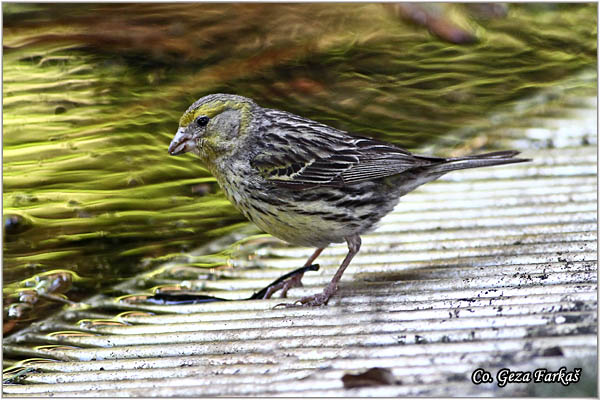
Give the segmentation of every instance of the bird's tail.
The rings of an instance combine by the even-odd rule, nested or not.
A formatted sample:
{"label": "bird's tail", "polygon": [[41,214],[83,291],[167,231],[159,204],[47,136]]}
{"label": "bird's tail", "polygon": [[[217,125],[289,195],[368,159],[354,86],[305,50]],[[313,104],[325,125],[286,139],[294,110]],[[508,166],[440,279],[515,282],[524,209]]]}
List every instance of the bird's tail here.
{"label": "bird's tail", "polygon": [[482,154],[455,158],[440,159],[440,163],[435,163],[430,167],[430,171],[436,173],[444,173],[456,170],[466,169],[490,166],[508,164],[532,161],[529,159],[513,158],[520,153],[517,151],[510,150],[508,151],[501,151]]}

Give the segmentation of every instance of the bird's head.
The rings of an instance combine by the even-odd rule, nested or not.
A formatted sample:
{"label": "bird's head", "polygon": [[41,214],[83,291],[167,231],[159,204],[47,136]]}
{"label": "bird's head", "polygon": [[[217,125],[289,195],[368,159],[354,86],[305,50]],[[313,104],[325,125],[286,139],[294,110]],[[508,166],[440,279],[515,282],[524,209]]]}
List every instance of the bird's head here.
{"label": "bird's head", "polygon": [[253,115],[258,107],[252,100],[241,96],[226,94],[213,94],[201,98],[192,104],[182,116],[179,123],[179,127],[169,146],[168,151],[170,155],[179,155],[188,152],[193,152],[199,155],[203,160],[208,161],[225,154],[236,148],[236,144],[241,140],[251,127]]}

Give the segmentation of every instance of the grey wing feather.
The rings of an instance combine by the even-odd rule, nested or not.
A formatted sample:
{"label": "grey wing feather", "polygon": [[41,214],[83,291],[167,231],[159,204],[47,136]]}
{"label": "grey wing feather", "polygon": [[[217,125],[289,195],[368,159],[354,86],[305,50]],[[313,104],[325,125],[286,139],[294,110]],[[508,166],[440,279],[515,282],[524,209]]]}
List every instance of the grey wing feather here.
{"label": "grey wing feather", "polygon": [[432,160],[419,158],[400,148],[368,138],[355,137],[313,121],[294,116],[294,120],[287,130],[285,122],[279,122],[277,131],[267,133],[261,138],[265,150],[254,157],[251,163],[261,174],[265,178],[281,186],[302,189],[318,186],[340,186],[378,179],[401,173],[409,169],[432,164]]}

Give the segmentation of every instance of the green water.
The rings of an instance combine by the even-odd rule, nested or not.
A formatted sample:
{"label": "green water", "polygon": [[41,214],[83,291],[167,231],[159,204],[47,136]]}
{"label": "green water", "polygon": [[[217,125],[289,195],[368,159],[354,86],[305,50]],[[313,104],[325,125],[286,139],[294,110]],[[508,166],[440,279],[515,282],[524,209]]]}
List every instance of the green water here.
{"label": "green water", "polygon": [[502,137],[491,140],[483,133],[492,116],[501,114],[546,90],[566,84],[571,92],[595,95],[596,76],[586,80],[572,78],[596,69],[597,4],[512,4],[491,12],[479,6],[431,4],[422,6],[445,31],[463,32],[475,40],[456,43],[433,27],[420,26],[400,16],[392,4],[350,4],[19,4],[3,3],[3,260],[5,333],[11,331],[58,308],[62,303],[38,296],[42,293],[77,301],[168,259],[187,252],[248,224],[224,198],[214,180],[193,155],[170,157],[166,152],[182,112],[197,98],[213,92],[235,93],[254,98],[261,105],[287,110],[356,133],[391,141],[408,148],[450,154],[503,148]]}

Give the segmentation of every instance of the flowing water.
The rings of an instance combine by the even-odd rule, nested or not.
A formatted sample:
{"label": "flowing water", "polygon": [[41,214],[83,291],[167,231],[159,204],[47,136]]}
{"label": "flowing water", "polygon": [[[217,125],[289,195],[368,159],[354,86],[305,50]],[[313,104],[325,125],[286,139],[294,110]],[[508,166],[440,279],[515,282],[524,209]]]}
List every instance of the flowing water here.
{"label": "flowing water", "polygon": [[[343,4],[90,4],[45,4],[3,3],[3,274],[5,334],[53,311],[65,301],[76,301],[101,290],[108,291],[116,282],[245,227],[245,220],[226,200],[214,180],[194,155],[170,157],[166,151],[183,111],[197,98],[216,91],[250,96],[262,105],[287,110],[355,133],[391,141],[409,149],[449,155],[502,148],[516,138],[489,132],[508,132],[522,122],[516,116],[547,112],[548,104],[571,104],[596,94],[597,4],[424,5],[420,6],[363,3]],[[227,265],[228,246],[210,249],[216,256],[194,261],[197,268]],[[534,135],[524,138],[519,149],[553,145]],[[594,144],[595,136],[576,139]]]}

